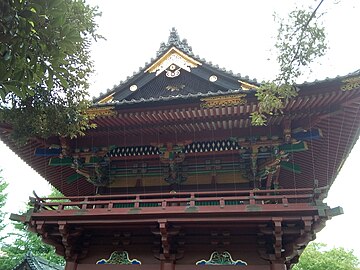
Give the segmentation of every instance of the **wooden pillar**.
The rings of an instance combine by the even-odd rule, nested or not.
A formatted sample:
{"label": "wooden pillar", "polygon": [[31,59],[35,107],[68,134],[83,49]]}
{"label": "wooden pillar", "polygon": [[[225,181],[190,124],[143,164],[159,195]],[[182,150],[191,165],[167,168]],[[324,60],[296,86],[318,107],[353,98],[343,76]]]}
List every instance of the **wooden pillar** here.
{"label": "wooden pillar", "polygon": [[175,265],[173,260],[163,260],[162,259],[161,264],[160,270],[173,270],[175,269]]}
{"label": "wooden pillar", "polygon": [[77,268],[77,262],[73,261],[66,261],[65,268],[64,270],[76,270]]}
{"label": "wooden pillar", "polygon": [[270,270],[285,270],[287,269],[285,264],[281,262],[271,262]]}

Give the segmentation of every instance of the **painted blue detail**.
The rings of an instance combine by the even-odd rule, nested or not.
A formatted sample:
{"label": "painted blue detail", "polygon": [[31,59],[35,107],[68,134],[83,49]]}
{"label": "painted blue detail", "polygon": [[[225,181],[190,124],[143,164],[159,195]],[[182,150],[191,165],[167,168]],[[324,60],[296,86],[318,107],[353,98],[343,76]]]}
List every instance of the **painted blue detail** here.
{"label": "painted blue detail", "polygon": [[294,139],[299,140],[313,140],[318,139],[322,137],[322,133],[321,129],[316,128],[312,128],[312,129],[306,131],[302,131],[294,132],[292,136]]}
{"label": "painted blue detail", "polygon": [[36,148],[35,151],[34,155],[40,157],[44,157],[59,156],[62,150],[61,148],[51,148],[53,149],[45,148]]}

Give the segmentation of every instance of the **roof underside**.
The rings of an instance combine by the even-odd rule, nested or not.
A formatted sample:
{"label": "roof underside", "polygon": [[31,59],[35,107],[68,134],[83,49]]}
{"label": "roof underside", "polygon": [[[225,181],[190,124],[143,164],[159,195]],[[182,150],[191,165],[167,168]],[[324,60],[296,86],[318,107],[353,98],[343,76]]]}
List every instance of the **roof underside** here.
{"label": "roof underside", "polygon": [[[336,80],[302,87],[298,97],[287,103],[283,114],[269,117],[267,126],[261,127],[252,127],[248,115],[257,108],[255,100],[250,100],[245,104],[209,108],[200,106],[202,102],[198,99],[174,105],[167,103],[160,105],[156,103],[149,107],[142,108],[136,107],[118,107],[116,115],[109,115],[96,118],[95,122],[98,126],[95,130],[88,131],[86,136],[71,141],[71,147],[75,148],[94,147],[100,147],[114,145],[118,147],[149,145],[154,142],[171,141],[182,141],[190,138],[194,141],[216,140],[238,136],[248,137],[258,135],[281,135],[281,125],[284,119],[291,119],[293,129],[300,127],[305,129],[318,128],[322,131],[323,138],[307,141],[309,151],[292,154],[290,162],[300,166],[303,171],[299,174],[282,170],[279,177],[281,186],[287,188],[313,187],[317,182],[319,186],[331,185],[343,163],[359,136],[360,118],[360,88],[349,91],[341,91],[342,80]],[[95,194],[96,187],[82,178],[70,184],[65,180],[74,173],[74,169],[67,167],[48,167],[50,157],[37,157],[33,155],[36,148],[43,148],[53,143],[58,143],[58,139],[42,140],[33,141],[22,147],[16,147],[7,134],[3,133],[2,138],[17,154],[53,185],[67,195],[80,195]],[[192,158],[198,159],[201,154],[193,154]],[[127,166],[133,166],[130,161]],[[144,156],[138,159],[143,160]]]}
{"label": "roof underside", "polygon": [[[195,57],[186,42],[182,41],[172,32],[168,44],[163,44],[156,59],[107,95],[100,97],[93,108],[100,111],[94,121],[97,125],[96,129],[88,130],[85,136],[67,141],[69,148],[73,150],[73,156],[80,155],[75,151],[88,151],[92,149],[107,149],[101,157],[110,157],[109,149],[131,147],[156,146],[156,154],[139,155],[129,158],[116,157],[107,166],[116,170],[133,168],[137,163],[159,160],[158,150],[162,144],[190,141],[194,144],[228,140],[243,137],[250,143],[260,137],[284,136],[284,122],[291,121],[291,130],[321,130],[322,138],[307,140],[307,151],[292,152],[289,157],[290,170],[280,170],[279,181],[283,188],[310,188],[316,185],[321,187],[331,185],[343,163],[359,136],[360,124],[360,95],[359,72],[343,77],[309,84],[299,85],[299,95],[286,103],[283,113],[269,116],[267,126],[255,127],[251,125],[250,114],[258,109],[257,102],[254,91],[259,84],[219,69]],[[4,129],[0,136],[3,141],[27,163],[65,195],[94,195],[97,188],[83,177],[68,182],[75,173],[74,164],[67,166],[49,166],[53,156],[37,156],[33,153],[38,149],[47,149],[54,144],[61,145],[59,138],[54,137],[47,140],[34,139],[24,146],[18,146],[10,139],[10,129]],[[218,155],[228,159],[239,156],[238,150],[241,145],[240,140],[235,150],[219,152],[186,154],[188,162],[196,163],[205,157],[214,158]],[[295,171],[295,166],[301,167],[301,173]],[[250,153],[246,153],[248,162]]]}

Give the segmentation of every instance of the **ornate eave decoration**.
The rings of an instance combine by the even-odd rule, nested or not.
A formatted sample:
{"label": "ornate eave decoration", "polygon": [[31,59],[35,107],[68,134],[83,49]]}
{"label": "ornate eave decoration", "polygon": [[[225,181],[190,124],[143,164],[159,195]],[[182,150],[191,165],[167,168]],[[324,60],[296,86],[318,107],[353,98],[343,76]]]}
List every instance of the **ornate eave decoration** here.
{"label": "ornate eave decoration", "polygon": [[204,260],[204,259],[197,262],[196,261],[196,265],[234,265],[245,266],[248,264],[247,263],[241,260],[238,260],[234,261],[230,253],[226,251],[225,251],[221,253],[216,251],[212,253],[209,260]]}
{"label": "ornate eave decoration", "polygon": [[186,53],[190,55],[192,55],[192,49],[189,45],[186,39],[181,40],[178,34],[176,29],[173,27],[170,32],[169,38],[167,43],[162,42],[159,49],[157,53],[157,56],[159,56],[166,51],[172,46],[175,46],[180,49]]}
{"label": "ornate eave decoration", "polygon": [[257,86],[252,84],[239,80],[237,81],[240,83],[242,90],[247,90],[256,89],[259,87]]}
{"label": "ornate eave decoration", "polygon": [[171,91],[171,92],[178,91],[185,88],[185,85],[183,84],[179,85],[170,85],[166,86],[166,90]]}
{"label": "ornate eave decoration", "polygon": [[220,96],[205,98],[199,100],[203,102],[200,106],[203,108],[224,107],[227,106],[234,106],[239,105],[246,104],[247,100],[244,98],[247,94],[238,94],[234,95],[230,95]]}
{"label": "ornate eave decoration", "polygon": [[355,76],[357,77],[348,78],[343,80],[342,82],[345,83],[341,86],[341,90],[345,91],[354,89],[360,87],[360,76]]}
{"label": "ornate eave decoration", "polygon": [[[174,66],[183,69],[189,72],[191,71],[191,68],[195,68],[201,64],[200,62],[190,57],[175,47],[173,47],[170,49],[160,58],[147,69],[146,68],[145,72],[153,73],[156,72],[156,76],[157,76],[166,70],[168,74],[172,72],[175,71],[170,69]],[[178,70],[180,69],[175,69]]]}
{"label": "ornate eave decoration", "polygon": [[111,94],[102,99],[97,103],[101,104],[105,104],[108,103],[112,101],[114,97],[113,98],[114,93]]}
{"label": "ornate eave decoration", "polygon": [[136,259],[129,259],[129,256],[127,251],[121,251],[123,252],[118,251],[114,251],[113,254],[112,252],[109,259],[102,259],[96,262],[98,263],[95,264],[117,264],[128,265],[141,264],[141,261],[140,261]]}
{"label": "ornate eave decoration", "polygon": [[113,109],[116,107],[112,106],[109,106],[105,107],[94,107],[87,110],[87,114],[92,117],[97,117],[112,116],[116,115],[116,111]]}

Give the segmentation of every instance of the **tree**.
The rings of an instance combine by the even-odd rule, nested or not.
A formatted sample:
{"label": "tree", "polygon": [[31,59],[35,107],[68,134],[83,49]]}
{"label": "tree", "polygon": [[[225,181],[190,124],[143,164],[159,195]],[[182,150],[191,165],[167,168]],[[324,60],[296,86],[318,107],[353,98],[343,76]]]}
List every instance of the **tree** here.
{"label": "tree", "polygon": [[[15,223],[14,226],[14,230],[8,236],[11,241],[7,243],[3,243],[1,248],[1,252],[4,253],[4,256],[0,256],[0,269],[4,270],[8,270],[12,269],[23,260],[27,252],[31,251],[35,255],[43,258],[49,261],[60,265],[64,265],[64,259],[60,256],[56,254],[54,248],[42,242],[41,237],[36,234],[32,232],[27,230],[27,226],[21,223]],[[54,188],[49,196],[50,197],[64,197],[61,193]]]}
{"label": "tree", "polygon": [[258,110],[251,115],[253,125],[262,125],[266,124],[267,115],[281,112],[287,100],[296,96],[297,94],[295,83],[297,78],[299,78],[303,73],[304,68],[309,66],[313,61],[320,57],[325,55],[327,48],[326,41],[325,28],[320,25],[318,21],[322,14],[317,13],[324,0],[321,0],[314,10],[297,9],[289,13],[287,20],[277,18],[279,25],[277,40],[275,46],[278,52],[277,61],[279,65],[280,72],[276,78],[272,81],[263,83],[257,90],[256,95],[259,101]]}
{"label": "tree", "polygon": [[86,101],[89,75],[93,70],[89,47],[92,41],[102,37],[96,33],[97,27],[94,19],[101,14],[96,9],[89,6],[82,0],[0,0],[0,120],[11,125],[14,136],[17,140],[24,141],[31,136],[46,138],[53,135],[73,137],[83,133],[86,129],[91,127],[86,111],[90,103]]}
{"label": "tree", "polygon": [[292,270],[327,270],[331,269],[342,270],[356,270],[359,265],[359,259],[354,255],[352,251],[348,251],[341,247],[337,248],[328,249],[325,244],[317,243],[310,243],[307,247],[301,256],[299,263],[294,266]]}
{"label": "tree", "polygon": [[41,237],[32,232],[28,231],[26,225],[18,223],[14,225],[15,231],[9,234],[9,238],[15,239],[13,242],[5,244],[1,250],[5,255],[2,257],[0,257],[0,269],[6,270],[11,269],[21,262],[24,258],[27,252],[31,251],[35,255],[43,258],[53,263],[64,265],[64,259],[55,253],[54,248],[42,242]]}
{"label": "tree", "polygon": [[[2,232],[5,227],[5,217],[6,213],[2,211],[2,210],[5,205],[7,197],[7,193],[6,195],[5,190],[6,189],[8,185],[4,180],[2,176],[0,174],[0,233]],[[5,237],[4,236],[0,236],[0,246]],[[1,174],[1,169],[0,172]]]}

